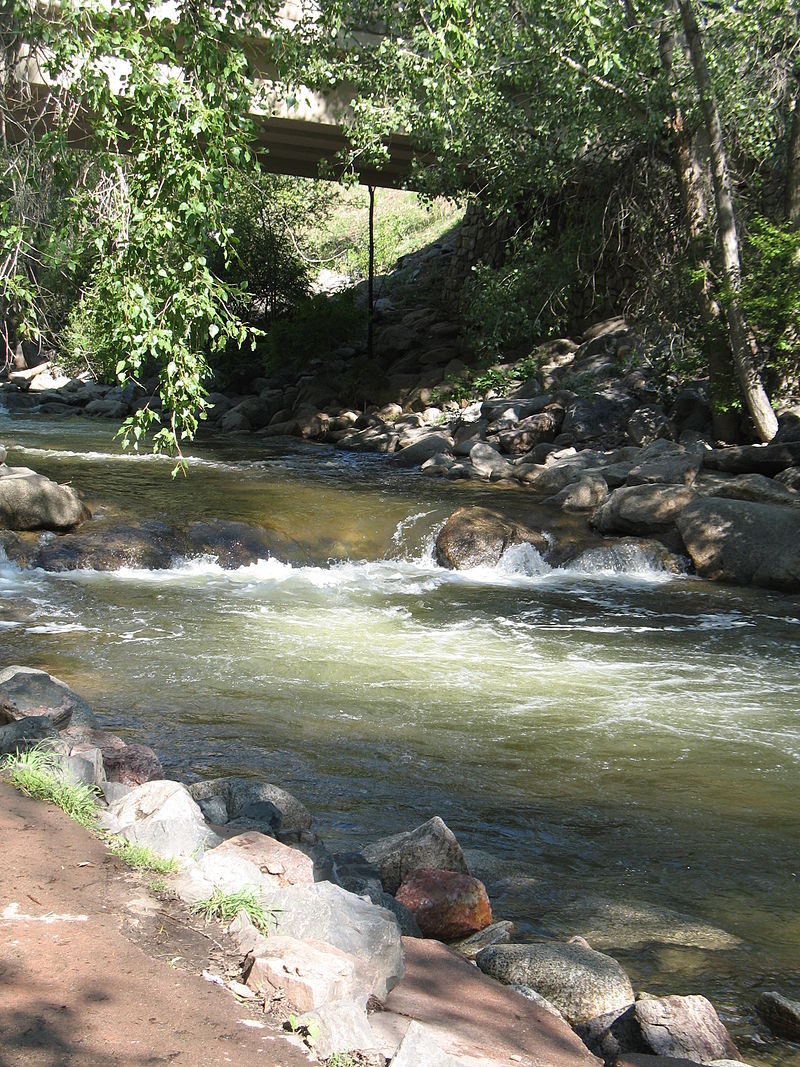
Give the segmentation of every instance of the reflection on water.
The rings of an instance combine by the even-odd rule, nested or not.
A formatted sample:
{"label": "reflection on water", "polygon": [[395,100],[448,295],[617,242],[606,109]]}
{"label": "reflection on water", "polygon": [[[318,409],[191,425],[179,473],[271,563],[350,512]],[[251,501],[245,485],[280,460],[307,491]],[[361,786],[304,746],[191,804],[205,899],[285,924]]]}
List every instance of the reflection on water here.
{"label": "reflection on water", "polygon": [[[292,566],[272,559],[230,573],[211,560],[179,561],[170,571],[24,573],[0,563],[0,659],[45,667],[66,679],[114,723],[155,745],[170,773],[191,778],[234,772],[265,774],[308,802],[330,847],[361,842],[441,814],[470,850],[470,863],[488,883],[498,916],[516,919],[521,936],[583,935],[620,958],[640,989],[710,995],[739,1035],[751,1031],[748,1006],[763,987],[800,997],[798,878],[800,735],[797,668],[800,634],[797,602],[780,595],[717,587],[660,573],[646,557],[594,556],[571,570],[551,570],[531,548],[515,549],[495,569],[456,574],[437,568],[429,555],[432,535],[449,511],[466,500],[491,500],[496,489],[457,489],[389,469],[384,461],[298,446],[270,455],[210,446],[193,460],[189,479],[172,481],[165,461],[118,459],[95,425],[19,423],[0,433],[17,444],[9,458],[70,481],[110,513],[194,519],[212,516],[268,522],[302,543],[307,559]],[[752,1063],[800,1063],[784,1046],[746,1051]]]}

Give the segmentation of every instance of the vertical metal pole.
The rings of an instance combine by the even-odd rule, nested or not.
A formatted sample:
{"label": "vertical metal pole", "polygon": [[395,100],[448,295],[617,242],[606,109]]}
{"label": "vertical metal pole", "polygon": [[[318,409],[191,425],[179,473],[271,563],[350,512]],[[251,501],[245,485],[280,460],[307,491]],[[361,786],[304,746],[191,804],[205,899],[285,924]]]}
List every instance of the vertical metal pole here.
{"label": "vertical metal pole", "polygon": [[369,246],[368,269],[368,324],[367,351],[370,362],[374,359],[374,229],[375,187],[369,186]]}

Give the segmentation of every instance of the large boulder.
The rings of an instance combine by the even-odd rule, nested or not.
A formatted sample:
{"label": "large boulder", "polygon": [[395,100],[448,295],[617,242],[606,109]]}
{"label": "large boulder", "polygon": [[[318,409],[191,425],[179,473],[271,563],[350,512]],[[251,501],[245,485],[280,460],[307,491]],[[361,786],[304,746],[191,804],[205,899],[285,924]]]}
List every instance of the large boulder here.
{"label": "large boulder", "polygon": [[479,507],[462,507],[450,515],[437,536],[435,547],[436,559],[441,566],[456,570],[496,566],[506,548],[516,544],[531,543],[540,552],[544,553],[549,545],[543,534],[506,518],[490,509]]}
{"label": "large boulder", "polygon": [[644,535],[664,533],[672,527],[680,515],[696,497],[694,491],[684,486],[644,485],[623,486],[615,490],[608,499],[593,515],[592,524],[603,533],[618,533]]}
{"label": "large boulder", "polygon": [[438,454],[452,455],[453,439],[447,434],[439,432],[428,432],[417,437],[395,454],[395,459],[398,464],[405,467],[418,466]]}
{"label": "large boulder", "polygon": [[109,807],[102,817],[102,823],[109,832],[120,835],[132,842],[146,846],[160,856],[167,858],[186,859],[221,842],[205,822],[201,811],[184,785],[174,781],[158,780],[140,785]]}
{"label": "large boulder", "polygon": [[333,866],[333,874],[329,879],[355,895],[369,898],[373,903],[392,912],[397,920],[403,936],[422,937],[422,933],[416,920],[410,911],[383,888],[378,868],[372,864],[359,852],[336,853],[332,858]]}
{"label": "large boulder", "polygon": [[280,787],[261,781],[233,776],[229,776],[195,783],[190,788],[190,794],[196,800],[208,821],[219,826],[231,823],[244,829],[264,830],[269,833],[305,831],[311,827],[312,817],[307,808],[299,801]]}
{"label": "large boulder", "polygon": [[591,398],[580,398],[574,401],[567,407],[561,431],[577,443],[589,440],[620,441],[624,438],[627,426],[634,404],[632,400],[611,394],[600,393]]}
{"label": "large boulder", "polygon": [[766,504],[791,505],[800,505],[800,495],[796,490],[777,480],[760,474],[746,474],[729,477],[717,474],[709,477],[708,483],[698,485],[700,492],[704,495],[728,499],[737,499]]}
{"label": "large boulder", "polygon": [[0,527],[13,530],[50,530],[59,531],[72,529],[90,517],[90,513],[73,488],[58,484],[43,476],[23,468],[5,468],[0,471]]}
{"label": "large boulder", "polygon": [[298,885],[265,894],[265,905],[277,915],[277,934],[304,940],[324,942],[357,959],[359,972],[368,991],[382,1000],[403,974],[404,958],[400,930],[396,919],[390,912],[329,882],[318,882],[312,885]]}
{"label": "large boulder", "polygon": [[413,914],[423,934],[446,942],[467,937],[491,925],[492,919],[491,905],[484,885],[476,878],[454,872],[427,868],[421,868],[411,872],[403,881],[396,892],[396,899]]}
{"label": "large boulder", "polygon": [[563,511],[574,512],[593,510],[607,499],[609,495],[608,485],[601,475],[595,474],[586,476],[566,486],[558,493],[548,499],[547,503],[553,506],[560,507]]}
{"label": "large boulder", "polygon": [[706,454],[704,464],[706,468],[735,474],[748,473],[757,473],[772,476],[787,468],[800,464],[800,440],[779,444],[736,446],[712,450]]}
{"label": "large boulder", "polygon": [[737,1049],[710,1002],[703,996],[673,996],[661,997],[639,996],[634,1007],[635,1017],[647,1046],[656,1055],[684,1058],[700,1063],[721,1059],[741,1060]]}
{"label": "large boulder", "polygon": [[47,715],[54,724],[62,729],[69,726],[96,728],[98,723],[88,704],[63,681],[43,671],[15,664],[0,671],[0,698],[11,706],[15,712],[15,717]]}
{"label": "large boulder", "polygon": [[564,419],[564,409],[559,405],[551,404],[544,410],[521,420],[511,428],[501,431],[498,436],[500,447],[505,452],[517,455],[530,451],[539,443],[553,441],[560,429]]}
{"label": "large boulder", "polygon": [[[430,939],[405,940],[407,967],[405,978],[390,993],[385,1005],[387,1012],[373,1015],[373,1020],[382,1020],[391,1013],[401,1018],[417,1020],[430,1028],[437,1044],[446,1052],[469,1063],[505,1067],[536,1064],[542,1067],[599,1067],[598,1063],[565,1022],[530,1000],[488,978],[475,966],[437,941]],[[426,1059],[424,1050],[420,1059],[404,1059],[416,1067],[425,1067],[438,1061]]]}
{"label": "large boulder", "polygon": [[644,405],[633,412],[628,421],[626,428],[628,437],[638,445],[643,446],[649,444],[658,439],[672,439],[676,436],[675,428],[661,407],[657,405]]}
{"label": "large boulder", "polygon": [[677,517],[677,527],[694,565],[700,575],[709,579],[795,592],[800,590],[800,508],[715,498],[696,498]]}
{"label": "large boulder", "polygon": [[471,449],[469,453],[469,459],[475,471],[480,477],[495,481],[512,477],[514,470],[513,465],[490,444],[484,441],[478,441]]}
{"label": "large boulder", "polygon": [[704,396],[696,389],[688,387],[683,389],[676,395],[671,411],[671,420],[679,432],[690,431],[701,432],[710,428],[712,424],[713,413],[710,405]]}
{"label": "large boulder", "polygon": [[363,856],[378,869],[383,887],[388,893],[396,893],[401,883],[409,873],[420,868],[431,868],[469,874],[463,851],[453,834],[440,817],[436,816],[412,830],[384,838],[364,847]]}
{"label": "large boulder", "polygon": [[341,1055],[354,1051],[373,1051],[376,1047],[376,1040],[370,1026],[365,1003],[362,998],[355,999],[332,1000],[300,1017],[299,1023],[307,1027],[312,1024],[315,1032],[314,1054],[321,1059],[328,1059],[336,1053]]}
{"label": "large boulder", "polygon": [[416,1021],[412,1021],[391,1061],[390,1067],[462,1067],[466,1067],[465,1061],[444,1051],[436,1039],[437,1035],[435,1031]]}
{"label": "large boulder", "polygon": [[694,483],[702,465],[702,455],[683,453],[664,454],[648,459],[630,469],[626,480],[628,485],[681,485],[689,487]]}
{"label": "large boulder", "polygon": [[603,1014],[629,1006],[634,1000],[633,990],[629,979],[615,959],[591,949],[586,943],[570,943],[547,943],[523,945],[500,945],[488,947],[478,954],[475,961],[483,972],[508,985],[530,986],[553,1004],[573,1027]]}

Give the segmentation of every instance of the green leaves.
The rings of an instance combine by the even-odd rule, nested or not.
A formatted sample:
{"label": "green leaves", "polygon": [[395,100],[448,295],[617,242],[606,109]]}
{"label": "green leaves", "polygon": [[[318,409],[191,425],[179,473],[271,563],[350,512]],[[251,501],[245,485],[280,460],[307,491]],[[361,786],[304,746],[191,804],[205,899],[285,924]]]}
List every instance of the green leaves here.
{"label": "green leaves", "polygon": [[[65,185],[71,185],[71,215],[60,221],[73,259],[81,262],[81,291],[64,338],[120,382],[142,386],[147,378],[158,377],[157,395],[126,421],[121,431],[124,447],[148,446],[180,456],[182,444],[192,439],[205,414],[209,351],[248,343],[253,331],[241,317],[240,287],[213,274],[206,258],[212,246],[226,263],[235,256],[235,234],[226,224],[227,194],[235,166],[255,170],[248,143],[251,135],[250,104],[256,92],[243,47],[244,33],[264,33],[271,17],[260,4],[238,3],[233,9],[220,0],[200,5],[179,5],[174,15],[154,18],[141,0],[120,0],[108,9],[64,0],[55,14],[14,2],[13,13],[21,38],[42,49],[52,73],[61,77],[52,111],[51,153],[63,146],[75,107],[91,115],[91,153],[61,153]],[[33,329],[37,316],[35,279],[39,264],[32,261],[30,270],[10,269],[0,276],[0,302],[16,308],[16,330]],[[29,226],[16,222],[8,204],[0,210],[0,253],[20,260],[23,250],[39,240]],[[35,172],[42,154],[33,140],[30,151]]]}

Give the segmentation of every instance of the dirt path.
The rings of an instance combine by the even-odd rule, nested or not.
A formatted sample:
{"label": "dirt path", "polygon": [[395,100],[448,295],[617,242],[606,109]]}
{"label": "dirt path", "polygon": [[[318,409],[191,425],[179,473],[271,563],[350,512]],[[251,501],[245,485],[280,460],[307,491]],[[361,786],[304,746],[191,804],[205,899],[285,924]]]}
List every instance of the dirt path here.
{"label": "dirt path", "polygon": [[308,1057],[270,1023],[236,1001],[231,993],[199,977],[203,966],[222,974],[230,958],[213,926],[205,933],[147,894],[122,864],[110,857],[100,843],[55,808],[31,800],[0,783],[0,1067],[141,1067],[159,1064],[205,1067],[262,1064],[266,1067],[308,1067]]}

